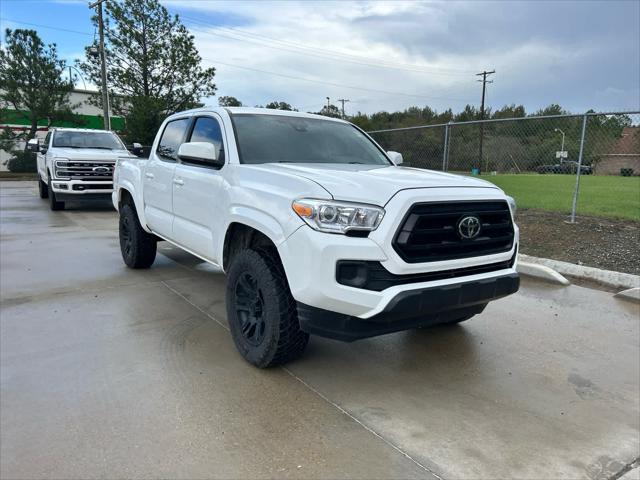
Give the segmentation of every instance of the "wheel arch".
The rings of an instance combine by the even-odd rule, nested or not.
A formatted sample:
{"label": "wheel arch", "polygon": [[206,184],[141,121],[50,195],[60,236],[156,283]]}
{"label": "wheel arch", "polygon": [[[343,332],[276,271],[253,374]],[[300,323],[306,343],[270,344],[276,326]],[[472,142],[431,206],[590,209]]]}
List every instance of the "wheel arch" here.
{"label": "wheel arch", "polygon": [[245,223],[238,221],[233,221],[227,227],[222,247],[222,267],[226,273],[234,256],[242,250],[250,248],[255,249],[262,248],[273,249],[279,260],[276,244],[272,238],[259,229]]}
{"label": "wheel arch", "polygon": [[151,230],[147,227],[144,212],[143,203],[133,192],[135,191],[131,185],[126,185],[122,186],[119,186],[117,190],[116,205],[119,211],[122,204],[128,203],[132,204],[134,207],[140,223],[142,227],[146,232],[151,233]]}

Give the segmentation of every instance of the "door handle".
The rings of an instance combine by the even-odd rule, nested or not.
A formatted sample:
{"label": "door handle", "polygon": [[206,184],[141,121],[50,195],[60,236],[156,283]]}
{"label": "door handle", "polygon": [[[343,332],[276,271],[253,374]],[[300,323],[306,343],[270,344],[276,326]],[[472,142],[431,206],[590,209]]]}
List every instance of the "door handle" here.
{"label": "door handle", "polygon": [[173,182],[175,185],[182,186],[184,185],[184,181],[181,179],[174,179]]}
{"label": "door handle", "polygon": [[145,177],[149,179],[153,179],[154,178],[154,174],[152,173],[147,173],[149,172],[145,173]]}

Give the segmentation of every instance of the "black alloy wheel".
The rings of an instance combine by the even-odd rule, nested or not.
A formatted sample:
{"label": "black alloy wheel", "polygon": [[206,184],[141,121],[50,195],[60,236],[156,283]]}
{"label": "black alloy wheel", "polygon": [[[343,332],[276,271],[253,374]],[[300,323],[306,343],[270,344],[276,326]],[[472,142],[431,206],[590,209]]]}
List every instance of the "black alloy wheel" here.
{"label": "black alloy wheel", "polygon": [[239,276],[236,282],[235,289],[236,300],[235,305],[240,324],[242,335],[247,342],[254,346],[260,345],[265,337],[266,325],[264,315],[264,300],[262,291],[258,286],[257,280],[249,273],[245,272]]}

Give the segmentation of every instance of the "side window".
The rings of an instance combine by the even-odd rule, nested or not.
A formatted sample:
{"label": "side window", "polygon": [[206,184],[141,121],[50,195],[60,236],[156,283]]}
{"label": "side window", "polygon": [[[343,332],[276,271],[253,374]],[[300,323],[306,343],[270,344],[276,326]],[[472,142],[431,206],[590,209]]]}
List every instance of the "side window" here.
{"label": "side window", "polygon": [[[196,119],[189,141],[192,142],[207,142],[213,144],[216,149],[216,156],[220,162],[224,160],[224,148],[221,129],[218,121],[211,117],[200,117]],[[218,162],[215,166],[219,166]]]}
{"label": "side window", "polygon": [[178,149],[183,142],[185,134],[190,122],[190,118],[185,118],[169,122],[165,127],[157,147],[156,153],[161,157],[171,160],[176,161]]}
{"label": "side window", "polygon": [[52,133],[50,130],[41,144],[41,148],[44,148],[45,152],[49,147],[50,141],[52,134]]}

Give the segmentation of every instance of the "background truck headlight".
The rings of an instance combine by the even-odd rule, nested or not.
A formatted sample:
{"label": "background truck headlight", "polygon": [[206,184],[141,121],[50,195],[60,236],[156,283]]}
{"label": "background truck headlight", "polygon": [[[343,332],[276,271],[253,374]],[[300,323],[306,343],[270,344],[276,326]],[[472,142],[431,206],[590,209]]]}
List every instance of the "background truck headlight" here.
{"label": "background truck headlight", "polygon": [[384,215],[384,209],[376,206],[346,202],[309,199],[300,199],[292,203],[293,210],[310,226],[316,230],[324,232],[344,234],[349,231],[355,230],[366,231],[372,231],[377,228]]}

